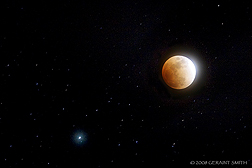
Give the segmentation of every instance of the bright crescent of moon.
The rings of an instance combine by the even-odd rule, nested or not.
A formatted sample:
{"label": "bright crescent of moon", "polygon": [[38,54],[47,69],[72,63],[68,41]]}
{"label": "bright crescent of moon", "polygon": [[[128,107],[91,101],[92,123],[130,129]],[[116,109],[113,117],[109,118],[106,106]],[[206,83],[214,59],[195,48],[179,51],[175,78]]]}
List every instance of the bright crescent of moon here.
{"label": "bright crescent of moon", "polygon": [[162,77],[165,83],[172,88],[177,89],[184,89],[191,85],[195,78],[196,74],[196,69],[194,63],[188,58],[184,56],[178,55],[171,57],[163,64],[162,71]]}

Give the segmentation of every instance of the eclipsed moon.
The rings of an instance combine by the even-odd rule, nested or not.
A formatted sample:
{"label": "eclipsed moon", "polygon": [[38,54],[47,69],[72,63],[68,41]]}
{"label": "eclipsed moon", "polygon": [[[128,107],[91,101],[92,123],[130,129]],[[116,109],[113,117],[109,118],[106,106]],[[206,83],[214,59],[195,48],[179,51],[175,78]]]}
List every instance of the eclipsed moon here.
{"label": "eclipsed moon", "polygon": [[174,89],[184,89],[191,85],[195,78],[196,74],[196,69],[194,63],[188,58],[184,56],[178,55],[171,57],[163,64],[162,71],[162,77],[165,83],[169,86]]}

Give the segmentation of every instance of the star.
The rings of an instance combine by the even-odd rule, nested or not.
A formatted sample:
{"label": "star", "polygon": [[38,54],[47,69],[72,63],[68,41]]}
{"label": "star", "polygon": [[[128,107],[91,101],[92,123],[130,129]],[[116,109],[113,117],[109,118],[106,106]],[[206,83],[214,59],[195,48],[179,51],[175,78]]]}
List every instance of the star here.
{"label": "star", "polygon": [[72,135],[71,140],[72,138],[72,142],[74,145],[81,146],[86,144],[88,140],[88,136],[87,133],[81,130],[77,130],[79,131],[75,131]]}

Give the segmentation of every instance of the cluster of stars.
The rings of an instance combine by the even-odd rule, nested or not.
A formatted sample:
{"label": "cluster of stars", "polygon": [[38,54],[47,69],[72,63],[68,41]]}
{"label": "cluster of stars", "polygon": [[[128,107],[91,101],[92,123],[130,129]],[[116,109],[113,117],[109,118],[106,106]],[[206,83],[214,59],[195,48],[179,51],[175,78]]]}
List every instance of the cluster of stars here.
{"label": "cluster of stars", "polygon": [[[0,162],[6,162],[2,167],[25,167],[24,161],[34,166],[77,167],[84,163],[93,167],[105,167],[109,164],[121,164],[120,159],[124,159],[136,167],[145,167],[153,160],[158,167],[162,160],[168,165],[171,161],[177,164],[181,162],[180,152],[192,159],[200,157],[219,158],[237,155],[247,155],[250,139],[247,135],[251,132],[250,119],[250,69],[251,39],[251,5],[245,2],[226,6],[224,2],[218,3],[209,1],[201,2],[186,2],[186,6],[175,1],[168,5],[152,4],[148,2],[140,3],[123,3],[119,2],[111,4],[107,3],[96,4],[87,10],[82,10],[86,6],[64,3],[45,5],[44,3],[32,8],[21,3],[9,3],[3,6],[7,12],[4,27],[11,22],[11,30],[5,31],[0,44],[2,60],[1,106],[0,121],[3,127],[0,131],[0,136],[8,140],[2,144]],[[174,100],[167,96],[162,97],[162,89],[152,76],[156,66],[150,63],[159,60],[159,56],[154,59],[152,53],[162,45],[171,46],[180,42],[190,44],[199,41],[195,46],[202,49],[202,53],[206,54],[206,69],[210,72],[208,82],[200,94],[180,100]],[[8,18],[11,13],[15,13],[15,19]]]}

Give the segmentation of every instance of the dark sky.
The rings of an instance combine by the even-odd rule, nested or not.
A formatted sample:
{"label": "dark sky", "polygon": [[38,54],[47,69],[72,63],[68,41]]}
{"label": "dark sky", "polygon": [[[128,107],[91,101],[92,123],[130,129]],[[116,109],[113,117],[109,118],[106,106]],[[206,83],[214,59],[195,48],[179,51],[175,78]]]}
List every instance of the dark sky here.
{"label": "dark sky", "polygon": [[[152,1],[129,1],[116,2],[56,1],[48,3],[41,1],[27,3],[19,1],[9,1],[1,5],[0,60],[0,167],[131,167],[146,167],[152,165],[156,167],[178,167],[183,165],[187,168],[190,164],[221,164],[213,161],[224,161],[228,167],[251,165],[251,139],[252,58],[252,7],[250,1]],[[183,53],[193,56],[198,64],[196,82],[192,84],[190,91],[184,90],[178,92],[167,88],[160,79],[160,61],[178,45]]]}

